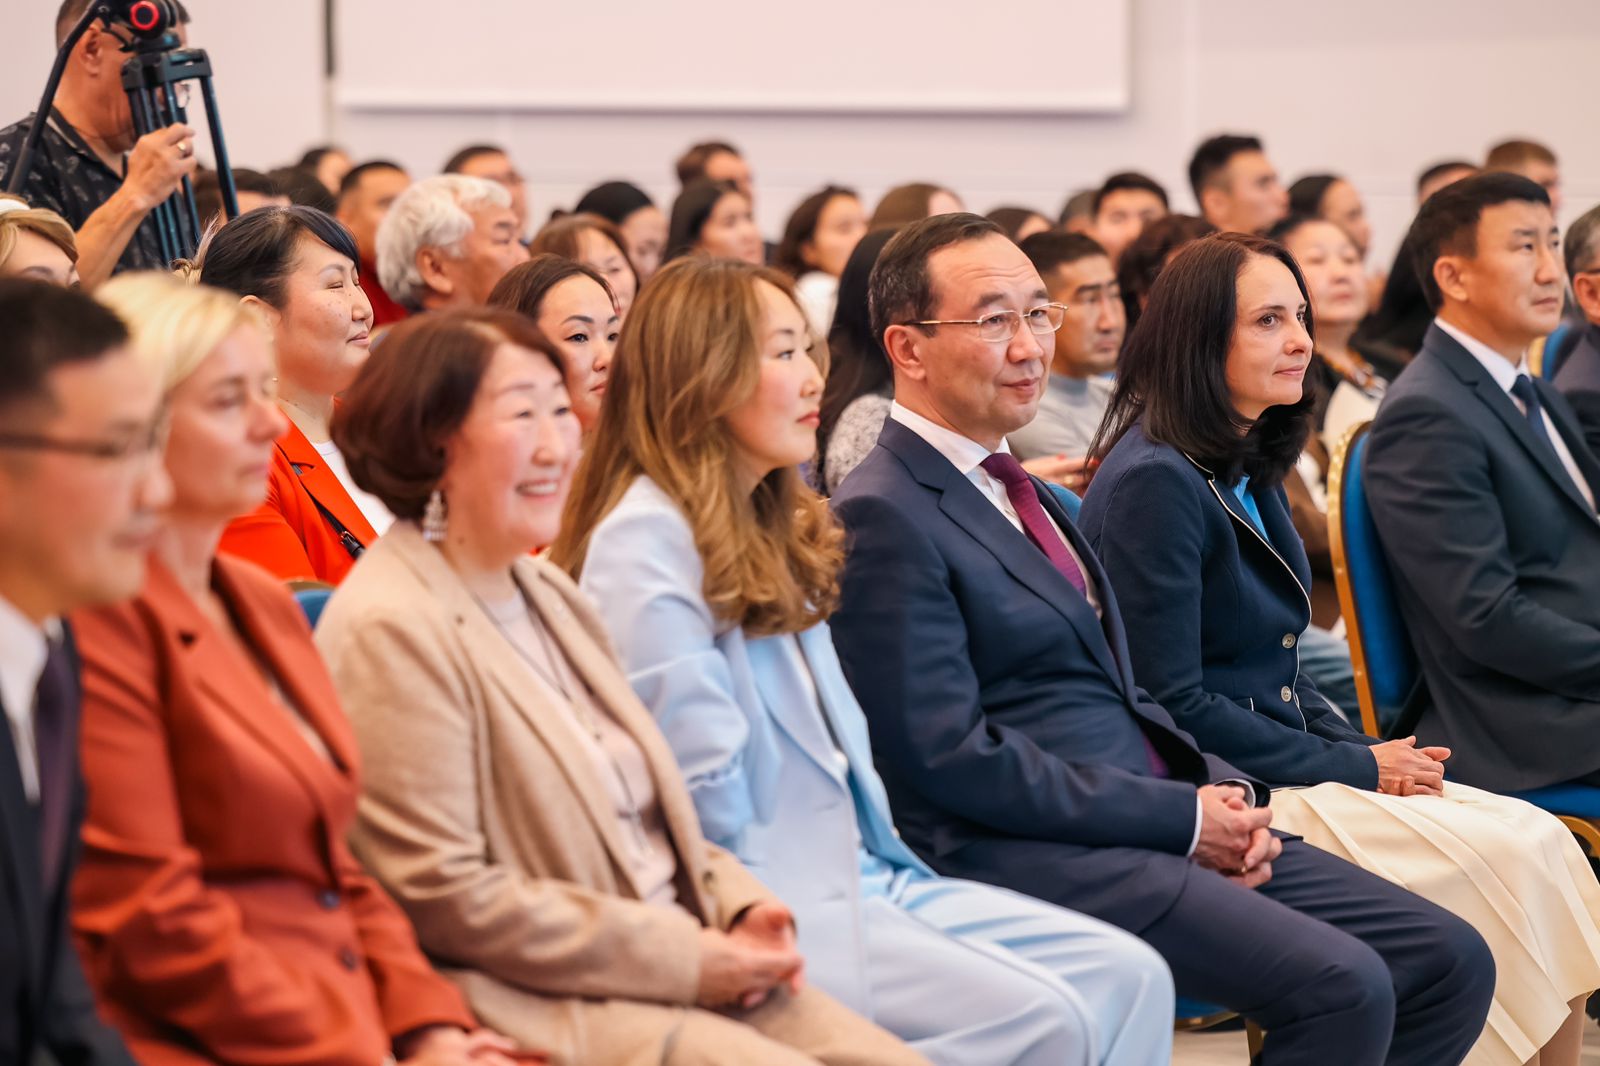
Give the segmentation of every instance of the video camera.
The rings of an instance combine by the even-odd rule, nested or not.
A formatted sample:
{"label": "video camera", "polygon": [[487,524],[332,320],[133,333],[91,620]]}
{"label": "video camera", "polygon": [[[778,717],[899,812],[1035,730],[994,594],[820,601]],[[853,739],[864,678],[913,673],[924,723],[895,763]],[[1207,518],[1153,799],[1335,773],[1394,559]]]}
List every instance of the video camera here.
{"label": "video camera", "polygon": [[[80,38],[96,20],[132,33],[123,50],[132,54],[122,68],[122,83],[130,101],[136,132],[140,137],[175,124],[187,124],[185,96],[174,91],[179,83],[198,80],[209,127],[225,213],[230,219],[238,215],[237,197],[215,97],[210,59],[203,50],[184,48],[175,30],[183,19],[178,0],[93,0],[60,48],[30,130],[9,179],[7,191],[20,194],[26,183],[31,163],[68,59]],[[153,211],[163,255],[169,264],[194,255],[202,234],[191,181],[185,177],[181,190]]]}

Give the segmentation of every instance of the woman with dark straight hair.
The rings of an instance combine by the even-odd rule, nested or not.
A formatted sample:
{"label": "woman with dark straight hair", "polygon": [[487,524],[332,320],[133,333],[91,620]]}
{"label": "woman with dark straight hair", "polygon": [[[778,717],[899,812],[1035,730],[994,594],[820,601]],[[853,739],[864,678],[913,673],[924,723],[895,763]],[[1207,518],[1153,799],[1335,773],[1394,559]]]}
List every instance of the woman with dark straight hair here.
{"label": "woman with dark straight hair", "polygon": [[194,269],[200,283],[231,291],[263,312],[272,328],[278,369],[277,403],[290,422],[274,451],[266,501],[259,508],[232,521],[224,533],[220,550],[247,559],[285,579],[310,579],[337,584],[359,556],[393,520],[380,500],[355,485],[329,430],[338,396],[351,384],[367,356],[374,313],[359,279],[359,254],[352,234],[334,218],[313,208],[295,206],[262,208],[227,222],[202,246]]}
{"label": "woman with dark straight hair", "polygon": [[759,266],[764,259],[764,245],[753,215],[750,199],[732,182],[699,179],[686,186],[674,202],[671,214],[665,261],[694,253],[741,260]]}
{"label": "woman with dark straight hair", "polygon": [[817,455],[813,468],[813,482],[820,491],[831,494],[874,445],[892,404],[893,381],[890,363],[871,325],[868,301],[868,281],[880,252],[899,229],[889,228],[871,231],[859,241],[841,273],[836,308],[827,340],[831,365],[821,403]]}
{"label": "woman with dark straight hair", "polygon": [[586,434],[597,424],[621,323],[621,310],[609,282],[593,267],[556,254],[535,254],[531,260],[512,269],[494,286],[487,305],[515,310],[531,320],[561,357],[566,385],[573,411]]}
{"label": "woman with dark straight hair", "polygon": [[1310,431],[1311,401],[1302,384],[1313,354],[1309,289],[1294,259],[1282,245],[1230,232],[1200,240],[1178,254],[1153,286],[1144,316],[1123,350],[1116,393],[1091,453],[1101,458],[1079,520],[1116,590],[1135,678],[1208,751],[1274,788],[1272,825],[1398,883],[1472,923],[1490,946],[1497,966],[1496,1008],[1467,1061],[1475,1064],[1578,1063],[1584,1000],[1600,982],[1600,891],[1576,842],[1555,818],[1526,803],[1444,781],[1449,748],[1418,748],[1414,736],[1381,742],[1354,729],[1326,701],[1301,666],[1301,640],[1310,623],[1310,570],[1281,485]]}
{"label": "woman with dark straight hair", "polygon": [[833,318],[840,276],[854,248],[867,231],[867,219],[861,202],[855,190],[835,185],[829,185],[804,199],[789,216],[783,236],[774,253],[772,265],[795,279],[797,291],[813,331],[819,334],[826,332]]}
{"label": "woman with dark straight hair", "polygon": [[1126,312],[1128,332],[1130,336],[1139,319],[1153,284],[1175,252],[1186,244],[1216,232],[1216,228],[1204,219],[1194,216],[1173,214],[1151,222],[1123,251],[1118,261],[1117,277]]}
{"label": "woman with dark straight hair", "polygon": [[626,253],[642,284],[659,268],[665,249],[668,226],[666,216],[643,191],[633,184],[623,181],[608,181],[594,187],[584,194],[573,208],[574,213],[599,215],[614,224],[623,237]]}
{"label": "woman with dark straight hair", "polygon": [[575,213],[552,219],[535,236],[529,246],[531,255],[552,254],[587,265],[603,275],[617,305],[619,314],[625,316],[642,281],[638,270],[627,255],[623,235],[615,224],[597,214]]}

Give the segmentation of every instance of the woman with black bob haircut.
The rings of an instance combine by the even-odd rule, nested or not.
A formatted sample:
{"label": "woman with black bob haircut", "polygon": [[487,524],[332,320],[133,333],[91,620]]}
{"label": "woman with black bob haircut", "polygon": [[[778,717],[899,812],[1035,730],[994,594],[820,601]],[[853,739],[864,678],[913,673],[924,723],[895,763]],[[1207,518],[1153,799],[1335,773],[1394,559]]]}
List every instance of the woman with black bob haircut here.
{"label": "woman with black bob haircut", "polygon": [[201,248],[195,268],[200,283],[229,291],[263,312],[272,329],[277,368],[277,402],[290,424],[274,449],[267,499],[258,509],[231,522],[224,534],[220,550],[255,562],[284,579],[311,579],[337,585],[359,556],[394,520],[384,504],[354,483],[330,430],[337,398],[352,382],[367,358],[373,320],[372,307],[360,284],[358,251],[352,234],[332,217],[311,207],[265,207],[231,220],[214,233]]}
{"label": "woman with black bob haircut", "polygon": [[1600,980],[1600,890],[1578,846],[1559,821],[1532,805],[1445,781],[1446,748],[1417,748],[1414,736],[1380,743],[1347,724],[1301,669],[1299,643],[1310,622],[1310,570],[1281,485],[1310,431],[1311,401],[1302,384],[1312,355],[1313,324],[1308,287],[1294,259],[1280,244],[1230,232],[1197,241],[1179,253],[1152,286],[1145,313],[1122,353],[1117,388],[1090,454],[1101,459],[1079,519],[1116,592],[1135,678],[1205,750],[1274,788],[1272,825],[1398,883],[1472,923],[1492,949],[1497,968],[1496,1008],[1467,1061],[1474,1064],[1578,1063],[1583,1001]]}

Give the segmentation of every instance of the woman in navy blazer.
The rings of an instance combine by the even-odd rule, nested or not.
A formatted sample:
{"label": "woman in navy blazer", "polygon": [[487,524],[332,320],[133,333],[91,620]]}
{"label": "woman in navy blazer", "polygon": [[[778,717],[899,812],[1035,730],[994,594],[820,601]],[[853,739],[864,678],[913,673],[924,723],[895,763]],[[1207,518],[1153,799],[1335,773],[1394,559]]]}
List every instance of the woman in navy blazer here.
{"label": "woman in navy blazer", "polygon": [[1528,804],[1444,781],[1445,748],[1416,748],[1414,737],[1380,743],[1346,724],[1299,669],[1298,642],[1310,622],[1310,572],[1281,484],[1309,434],[1311,402],[1301,383],[1311,355],[1311,316],[1305,282],[1288,251],[1259,238],[1227,233],[1192,244],[1164,271],[1120,362],[1118,386],[1092,452],[1102,459],[1081,509],[1080,523],[1117,590],[1135,677],[1207,751],[1280,788],[1273,793],[1274,825],[1406,886],[1473,923],[1494,951],[1498,972],[1495,1010],[1468,1063],[1577,1063],[1584,1001],[1600,979],[1600,891],[1577,845],[1556,819]]}
{"label": "woman in navy blazer", "polygon": [[1093,919],[991,886],[937,877],[900,841],[873,761],[865,717],[843,675],[826,622],[836,598],[842,538],[826,505],[801,483],[796,467],[813,454],[823,378],[807,352],[806,321],[787,278],[763,267],[691,257],[665,266],[642,294],[626,322],[606,394],[601,433],[585,454],[552,558],[574,572],[600,612],[638,695],[656,716],[685,773],[707,837],[730,849],[792,908],[810,979],[942,1065],[1166,1064],[1170,1053],[1172,982],[1159,956],[1134,938]]}

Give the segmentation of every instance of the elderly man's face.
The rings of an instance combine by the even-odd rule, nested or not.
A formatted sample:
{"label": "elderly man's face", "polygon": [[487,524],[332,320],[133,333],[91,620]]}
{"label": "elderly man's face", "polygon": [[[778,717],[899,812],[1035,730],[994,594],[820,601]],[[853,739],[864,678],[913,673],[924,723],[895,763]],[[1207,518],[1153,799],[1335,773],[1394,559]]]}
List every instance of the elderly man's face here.
{"label": "elderly man's face", "polygon": [[469,211],[475,225],[463,241],[459,255],[441,257],[439,272],[449,289],[437,292],[434,306],[473,307],[484,306],[493,287],[509,270],[528,259],[528,250],[520,243],[515,213],[508,207],[487,205]]}
{"label": "elderly man's face", "polygon": [[[933,327],[931,335],[910,332],[921,393],[931,411],[921,412],[973,440],[995,449],[1002,437],[1030,423],[1036,412],[1055,349],[1055,333],[1035,334],[1024,323],[1009,340],[985,341],[973,325],[944,325]],[[1003,236],[993,235],[943,248],[930,257],[928,266],[934,301],[931,319],[972,320],[1008,310],[1022,314],[1049,301],[1047,288],[1030,261],[1017,246]]]}

